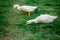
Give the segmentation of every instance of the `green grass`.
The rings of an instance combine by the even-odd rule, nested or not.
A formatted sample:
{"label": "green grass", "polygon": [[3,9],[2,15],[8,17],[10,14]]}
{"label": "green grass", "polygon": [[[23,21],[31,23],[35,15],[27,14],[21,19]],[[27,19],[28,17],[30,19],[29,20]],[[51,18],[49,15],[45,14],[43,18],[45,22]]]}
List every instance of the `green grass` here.
{"label": "green grass", "polygon": [[[1,25],[0,29],[0,33],[1,37],[0,35],[1,40],[59,40],[60,38],[60,4],[59,6],[60,2],[59,4],[60,1],[58,0],[45,0],[47,1],[43,0],[37,0],[39,1],[35,0],[24,0],[26,1],[22,0],[1,0],[0,3],[1,3],[0,6],[0,25]],[[41,14],[45,14],[56,15],[59,17],[52,23],[48,24],[44,24],[38,23],[40,24],[35,24],[27,25],[26,22],[28,20],[35,18]],[[38,8],[33,12],[31,12],[31,16],[29,17],[28,17],[24,15],[23,16],[24,12],[18,11],[17,10],[15,11],[12,10],[13,4],[15,4],[16,3],[22,5],[33,5],[31,6],[35,5],[40,7]],[[47,4],[52,4],[50,5],[45,5]]]}

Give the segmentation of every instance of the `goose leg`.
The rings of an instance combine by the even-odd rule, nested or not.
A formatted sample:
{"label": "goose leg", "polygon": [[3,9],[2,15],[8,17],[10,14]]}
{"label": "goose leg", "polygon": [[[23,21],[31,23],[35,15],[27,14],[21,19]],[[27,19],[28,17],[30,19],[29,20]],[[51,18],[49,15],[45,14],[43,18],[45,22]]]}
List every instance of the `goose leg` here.
{"label": "goose leg", "polygon": [[27,16],[30,16],[30,12],[28,12]]}

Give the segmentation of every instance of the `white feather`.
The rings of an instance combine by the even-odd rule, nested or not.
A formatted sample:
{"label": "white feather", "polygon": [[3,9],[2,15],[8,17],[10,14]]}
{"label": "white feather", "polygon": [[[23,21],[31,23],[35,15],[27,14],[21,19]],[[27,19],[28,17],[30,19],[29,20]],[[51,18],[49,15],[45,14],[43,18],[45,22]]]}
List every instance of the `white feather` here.
{"label": "white feather", "polygon": [[21,10],[22,9],[25,11],[31,12],[35,10],[37,7],[38,6],[21,6]]}
{"label": "white feather", "polygon": [[43,14],[34,19],[30,20],[27,21],[27,24],[36,23],[50,23],[54,21],[57,17],[58,16],[54,16],[46,14]]}
{"label": "white feather", "polygon": [[21,6],[17,4],[14,4],[13,8],[16,8],[17,10],[21,10],[25,11],[30,12],[34,11],[38,6]]}
{"label": "white feather", "polygon": [[21,8],[18,4],[14,4],[13,6],[13,10],[14,9],[20,10]]}

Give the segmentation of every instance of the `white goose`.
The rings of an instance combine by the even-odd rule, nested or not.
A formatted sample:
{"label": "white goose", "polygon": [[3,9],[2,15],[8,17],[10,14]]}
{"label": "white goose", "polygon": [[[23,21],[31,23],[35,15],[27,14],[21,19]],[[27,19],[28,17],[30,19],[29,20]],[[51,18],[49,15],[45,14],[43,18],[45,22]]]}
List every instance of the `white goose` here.
{"label": "white goose", "polygon": [[34,11],[38,6],[21,6],[17,4],[14,4],[13,9],[21,10],[27,12],[28,12],[28,16],[30,16],[30,12]]}
{"label": "white goose", "polygon": [[27,21],[27,24],[36,23],[50,23],[54,21],[57,17],[58,16],[54,16],[46,14],[41,14],[41,15],[34,19],[30,20]]}

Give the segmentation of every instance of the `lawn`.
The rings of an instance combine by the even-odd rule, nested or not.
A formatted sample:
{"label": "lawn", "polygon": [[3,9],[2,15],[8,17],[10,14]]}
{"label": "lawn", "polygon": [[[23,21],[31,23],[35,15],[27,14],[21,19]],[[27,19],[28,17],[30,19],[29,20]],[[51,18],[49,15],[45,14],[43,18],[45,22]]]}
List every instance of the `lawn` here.
{"label": "lawn", "polygon": [[[0,0],[0,40],[60,40],[60,1],[58,0],[45,0],[47,1],[43,0]],[[43,22],[43,24],[39,23],[40,24],[35,24],[27,25],[26,22],[28,20],[35,18],[41,14],[45,14],[56,15],[59,17],[53,22],[48,24],[44,24]],[[31,16],[29,17],[24,15],[24,12],[20,11],[17,10],[13,11],[13,4],[27,5],[36,6],[40,6],[33,12],[31,12]]]}

